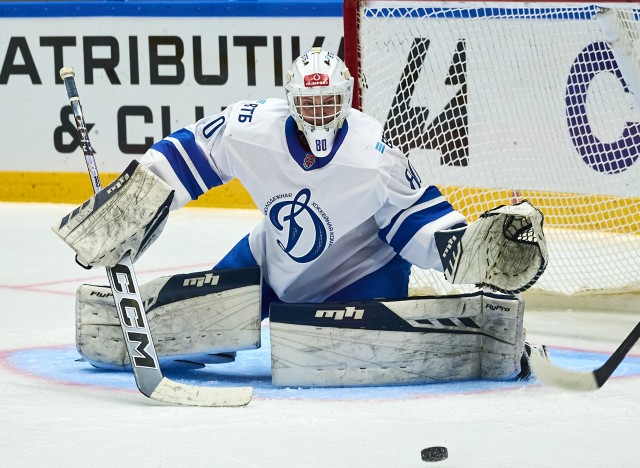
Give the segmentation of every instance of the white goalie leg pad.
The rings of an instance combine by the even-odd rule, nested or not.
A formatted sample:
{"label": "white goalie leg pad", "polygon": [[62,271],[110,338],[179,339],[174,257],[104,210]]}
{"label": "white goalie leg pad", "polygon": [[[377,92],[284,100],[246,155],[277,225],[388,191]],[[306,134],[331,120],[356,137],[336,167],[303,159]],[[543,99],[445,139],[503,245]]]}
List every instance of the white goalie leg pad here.
{"label": "white goalie leg pad", "polygon": [[543,214],[527,201],[515,205],[501,206],[483,213],[479,220],[466,227],[436,232],[435,237],[446,279],[453,283],[464,284],[474,284],[507,293],[519,293],[531,287],[543,273],[548,262],[548,254],[543,229]]}
{"label": "white goalie leg pad", "polygon": [[60,223],[52,226],[53,231],[61,238],[77,253],[77,262],[86,267],[97,266],[112,266],[117,264],[126,252],[130,252],[132,261],[136,260],[153,242],[160,234],[166,222],[169,209],[174,193],[173,189],[160,178],[134,160],[116,180],[63,218]]}
{"label": "white goalie leg pad", "polygon": [[[261,284],[260,267],[231,270],[213,270],[162,277],[141,285],[141,293],[155,347],[161,363],[178,360],[187,360],[207,364],[209,354],[260,348]],[[108,286],[81,285],[77,290],[76,303],[76,343],[79,354],[95,366],[102,368],[122,368],[130,364],[111,290]]]}
{"label": "white goalie leg pad", "polygon": [[482,303],[482,328],[483,332],[482,339],[482,362],[480,378],[494,380],[507,380],[515,378],[521,371],[521,360],[524,350],[525,331],[523,327],[524,301],[518,296],[505,296],[484,292]]}
{"label": "white goalie leg pad", "polygon": [[273,384],[279,386],[344,386],[410,384],[473,379],[512,379],[519,373],[524,344],[522,321],[525,303],[518,297],[479,292],[472,294],[437,297],[412,298],[404,300],[322,304],[271,304],[270,323]]}

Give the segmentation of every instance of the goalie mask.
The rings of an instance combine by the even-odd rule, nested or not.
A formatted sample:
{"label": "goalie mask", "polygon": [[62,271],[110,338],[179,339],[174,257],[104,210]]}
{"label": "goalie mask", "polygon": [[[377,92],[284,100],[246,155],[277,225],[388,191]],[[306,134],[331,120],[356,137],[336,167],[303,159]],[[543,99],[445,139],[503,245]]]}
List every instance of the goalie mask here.
{"label": "goalie mask", "polygon": [[317,157],[325,157],[329,155],[332,149],[336,134],[343,124],[351,107],[353,85],[354,81],[342,60],[333,54],[319,48],[313,48],[294,61],[286,76],[285,89],[291,115],[295,120],[299,129],[304,133],[312,153]]}

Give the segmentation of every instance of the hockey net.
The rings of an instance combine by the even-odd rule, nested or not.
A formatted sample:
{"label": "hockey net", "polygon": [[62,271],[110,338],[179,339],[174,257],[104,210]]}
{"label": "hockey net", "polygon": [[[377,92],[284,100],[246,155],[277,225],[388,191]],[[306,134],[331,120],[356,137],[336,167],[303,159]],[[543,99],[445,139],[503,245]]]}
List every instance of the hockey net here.
{"label": "hockey net", "polygon": [[[496,206],[528,199],[544,213],[550,256],[549,266],[534,288],[561,295],[638,291],[640,278],[640,103],[640,57],[638,14],[632,3],[604,9],[587,3],[364,1],[345,1],[345,60],[357,82],[353,105],[384,123],[386,139],[409,155],[424,184],[437,185],[460,212],[473,222],[481,213]],[[418,270],[412,274],[412,293],[451,292],[451,288],[438,272]]]}

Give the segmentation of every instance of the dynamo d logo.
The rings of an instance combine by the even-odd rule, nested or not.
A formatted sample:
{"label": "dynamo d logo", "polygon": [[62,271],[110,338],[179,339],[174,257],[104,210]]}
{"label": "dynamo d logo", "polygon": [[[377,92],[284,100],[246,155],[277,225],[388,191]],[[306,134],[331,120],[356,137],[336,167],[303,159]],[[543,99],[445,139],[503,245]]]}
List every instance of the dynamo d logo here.
{"label": "dynamo d logo", "polygon": [[334,241],[333,227],[328,217],[316,202],[311,202],[311,191],[304,187],[290,200],[284,200],[273,204],[268,215],[270,221],[277,230],[283,233],[282,240],[277,241],[279,247],[293,260],[299,263],[308,263],[319,257],[325,249],[327,244],[331,245]]}

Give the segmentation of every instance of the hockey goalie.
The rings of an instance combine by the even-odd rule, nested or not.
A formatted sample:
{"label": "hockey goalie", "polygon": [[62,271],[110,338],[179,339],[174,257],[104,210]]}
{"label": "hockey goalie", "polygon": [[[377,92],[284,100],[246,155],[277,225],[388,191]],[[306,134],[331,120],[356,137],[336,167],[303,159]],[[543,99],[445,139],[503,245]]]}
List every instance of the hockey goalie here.
{"label": "hockey goalie", "polygon": [[[237,177],[250,194],[264,218],[212,270],[159,278],[141,287],[149,324],[161,363],[192,366],[233,361],[237,351],[260,347],[260,320],[270,317],[272,369],[274,385],[377,385],[472,379],[512,379],[528,377],[531,348],[525,341],[523,324],[524,303],[518,294],[534,284],[547,266],[542,214],[528,202],[494,208],[469,225],[435,186],[424,183],[405,155],[384,140],[382,124],[351,107],[353,81],[343,62],[332,53],[315,48],[296,58],[286,76],[285,97],[237,102],[154,143],[139,162],[134,160],[117,181],[76,209],[52,229],[75,251],[77,261],[86,267],[115,265],[127,251],[135,261],[161,233],[169,210],[176,210],[210,190]],[[83,284],[77,291],[77,346],[81,355],[98,368],[117,368],[129,365],[110,288]],[[478,285],[476,293],[442,297],[407,297],[411,265],[441,271],[451,283]]]}

